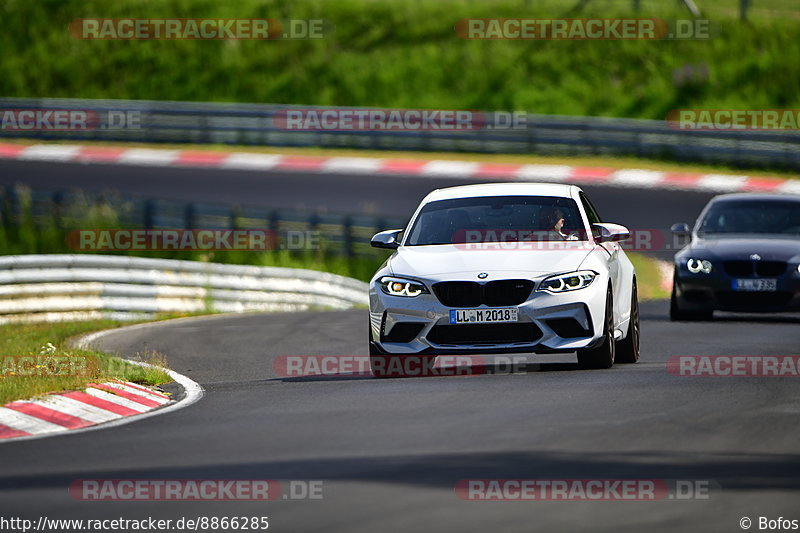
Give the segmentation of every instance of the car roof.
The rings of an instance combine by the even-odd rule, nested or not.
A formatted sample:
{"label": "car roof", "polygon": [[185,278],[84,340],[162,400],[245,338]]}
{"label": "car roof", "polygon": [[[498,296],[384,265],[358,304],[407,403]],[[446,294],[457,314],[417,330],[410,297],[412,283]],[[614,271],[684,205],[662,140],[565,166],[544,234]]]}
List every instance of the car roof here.
{"label": "car roof", "polygon": [[800,195],[786,194],[751,193],[733,193],[720,195],[713,198],[711,202],[721,202],[742,200],[765,201],[780,201],[778,200],[800,201]]}
{"label": "car roof", "polygon": [[541,196],[573,198],[581,191],[579,187],[572,185],[549,183],[515,182],[513,183],[488,183],[449,187],[435,190],[426,196],[424,203],[435,201],[451,199],[488,196]]}

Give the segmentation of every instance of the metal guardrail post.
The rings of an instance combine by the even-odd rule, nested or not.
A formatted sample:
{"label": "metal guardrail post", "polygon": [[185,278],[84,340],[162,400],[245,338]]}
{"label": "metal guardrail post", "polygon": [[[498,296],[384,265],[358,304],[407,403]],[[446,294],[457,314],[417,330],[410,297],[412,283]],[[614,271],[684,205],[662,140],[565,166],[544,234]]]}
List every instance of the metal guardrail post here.
{"label": "metal guardrail post", "polygon": [[143,223],[145,229],[154,229],[155,212],[156,208],[154,201],[149,199],[150,200],[146,200],[144,208],[144,225]]}
{"label": "metal guardrail post", "polygon": [[349,216],[345,216],[343,222],[343,244],[344,252],[346,256],[352,258],[354,255],[353,243],[352,224],[352,218]]}
{"label": "metal guardrail post", "polygon": [[196,206],[192,203],[187,203],[184,212],[184,229],[190,229],[195,228],[196,210]]}
{"label": "metal guardrail post", "polygon": [[63,228],[63,219],[64,197],[63,191],[56,191],[52,196],[52,210],[53,222],[57,228]]}

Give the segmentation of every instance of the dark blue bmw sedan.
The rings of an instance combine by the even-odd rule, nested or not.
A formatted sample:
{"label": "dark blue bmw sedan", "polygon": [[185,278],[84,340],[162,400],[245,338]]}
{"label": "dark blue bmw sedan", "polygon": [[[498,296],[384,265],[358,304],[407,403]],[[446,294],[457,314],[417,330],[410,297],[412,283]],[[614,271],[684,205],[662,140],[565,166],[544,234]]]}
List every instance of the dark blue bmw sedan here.
{"label": "dark blue bmw sedan", "polygon": [[674,256],[674,281],[671,299],[670,316],[672,320],[707,320],[712,318],[715,310],[739,312],[773,312],[800,311],[800,196],[753,194],[731,194],[714,197],[704,209],[693,229],[686,224],[674,224],[671,231],[679,236],[690,237],[689,243]]}

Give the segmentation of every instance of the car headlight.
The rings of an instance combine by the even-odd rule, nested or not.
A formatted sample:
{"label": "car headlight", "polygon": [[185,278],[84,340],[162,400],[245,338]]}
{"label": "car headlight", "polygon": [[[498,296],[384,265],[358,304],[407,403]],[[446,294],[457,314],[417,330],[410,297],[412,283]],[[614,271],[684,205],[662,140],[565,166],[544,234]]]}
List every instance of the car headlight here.
{"label": "car headlight", "polygon": [[418,281],[388,276],[385,276],[379,279],[379,285],[384,293],[395,296],[410,297],[415,297],[421,294],[429,292],[425,285]]}
{"label": "car headlight", "polygon": [[687,266],[688,270],[692,273],[700,273],[709,274],[713,271],[713,266],[711,262],[707,260],[703,260],[691,258],[687,262]]}
{"label": "car headlight", "polygon": [[542,281],[537,290],[547,291],[553,293],[558,293],[581,289],[589,286],[593,282],[598,273],[591,271],[578,271],[549,277]]}

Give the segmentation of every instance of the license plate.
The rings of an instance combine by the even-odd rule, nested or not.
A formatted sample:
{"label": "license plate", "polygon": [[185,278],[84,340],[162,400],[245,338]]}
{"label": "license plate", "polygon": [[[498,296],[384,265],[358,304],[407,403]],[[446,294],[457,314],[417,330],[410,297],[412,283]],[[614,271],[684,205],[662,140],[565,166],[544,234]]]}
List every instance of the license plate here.
{"label": "license plate", "polygon": [[777,279],[735,279],[733,282],[733,290],[738,291],[766,292],[777,291]]}
{"label": "license plate", "polygon": [[518,308],[489,308],[487,309],[458,309],[450,310],[450,324],[465,324],[488,323],[505,323],[518,321]]}

